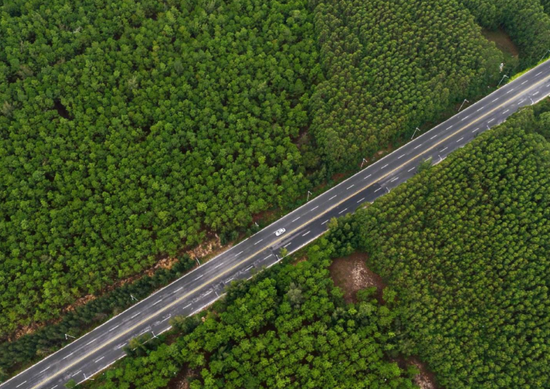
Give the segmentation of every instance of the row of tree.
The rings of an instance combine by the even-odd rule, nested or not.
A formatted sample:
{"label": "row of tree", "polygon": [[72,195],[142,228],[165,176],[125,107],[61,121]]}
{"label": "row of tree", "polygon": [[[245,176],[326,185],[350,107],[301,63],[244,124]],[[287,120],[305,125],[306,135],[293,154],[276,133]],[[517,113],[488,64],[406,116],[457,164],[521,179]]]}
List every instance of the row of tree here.
{"label": "row of tree", "polygon": [[339,220],[330,235],[338,253],[344,255],[358,248],[369,253],[369,266],[381,275],[397,293],[401,339],[398,348],[404,355],[419,355],[435,373],[442,386],[448,388],[539,388],[548,386],[550,374],[550,288],[550,161],[550,143],[534,132],[550,133],[548,115],[540,112],[543,107],[524,110],[496,129],[484,134],[437,166],[429,169],[364,210],[344,220]]}
{"label": "row of tree", "polygon": [[401,137],[410,138],[415,127],[437,119],[452,104],[469,96],[487,92],[488,83],[498,82],[499,67],[503,54],[484,38],[470,13],[455,0],[445,0],[434,2],[402,0],[388,2],[384,0],[363,1],[357,0],[320,0],[315,10],[315,24],[326,81],[319,84],[312,98],[312,108],[315,113],[311,130],[318,148],[316,159],[307,159],[306,163],[322,163],[325,167],[324,173],[329,175],[335,171],[356,166],[365,157],[370,157]]}
{"label": "row of tree", "polygon": [[32,333],[24,335],[10,342],[4,342],[0,344],[0,382],[4,381],[15,373],[29,366],[33,363],[51,354],[72,341],[64,336],[67,334],[74,338],[83,335],[94,327],[102,323],[136,303],[136,299],[140,300],[148,296],[154,291],[181,276],[195,266],[196,262],[186,255],[174,263],[170,269],[160,269],[150,276],[145,276],[136,281],[116,288],[102,296],[87,303],[65,314],[59,322],[44,326]]}
{"label": "row of tree", "polygon": [[220,302],[201,320],[197,317],[174,320],[172,323],[182,335],[170,345],[163,344],[154,350],[136,341],[131,356],[121,361],[120,365],[87,384],[90,388],[164,388],[183,367],[191,389],[206,388],[381,388],[413,388],[412,376],[417,372],[413,369],[402,370],[397,364],[386,359],[388,352],[394,348],[396,336],[393,332],[395,313],[389,307],[379,305],[369,289],[361,293],[357,304],[346,306],[341,290],[334,287],[328,273],[330,251],[328,247],[321,251],[315,245],[310,251],[307,261],[295,265],[281,265],[261,274],[252,282],[233,286],[224,300]]}
{"label": "row of tree", "polygon": [[51,0],[46,7],[41,0],[13,0],[0,6],[0,177],[0,339],[20,326],[60,316],[62,308],[84,294],[95,294],[116,280],[137,274],[154,264],[159,255],[173,255],[184,247],[203,241],[207,230],[229,231],[249,225],[254,214],[273,206],[284,207],[306,191],[298,148],[292,141],[308,123],[309,88],[321,74],[314,37],[312,13],[308,12],[306,0],[162,1]]}

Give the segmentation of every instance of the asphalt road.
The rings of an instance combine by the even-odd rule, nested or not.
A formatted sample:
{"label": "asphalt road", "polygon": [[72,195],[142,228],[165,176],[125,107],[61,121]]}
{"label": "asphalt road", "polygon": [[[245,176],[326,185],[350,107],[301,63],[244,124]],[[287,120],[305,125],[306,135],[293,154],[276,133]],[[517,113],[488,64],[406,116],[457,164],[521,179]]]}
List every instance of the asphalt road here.
{"label": "asphalt road", "polygon": [[[448,120],[416,138],[400,148],[292,212],[240,243],[128,309],[122,313],[1,385],[0,389],[46,389],[63,388],[65,383],[72,379],[79,383],[93,376],[125,355],[123,348],[133,337],[146,333],[156,336],[170,328],[169,319],[177,315],[192,315],[215,301],[231,281],[250,277],[253,270],[271,266],[281,260],[279,253],[283,247],[292,253],[322,235],[326,230],[326,224],[333,217],[338,217],[354,211],[367,202],[371,202],[413,176],[422,161],[432,157],[433,164],[438,163],[454,150],[463,146],[479,134],[501,123],[510,115],[523,106],[532,104],[550,94],[550,61],[546,61],[520,78],[502,87],[480,101],[466,108]],[[274,232],[280,228],[285,228],[287,232],[277,238]]]}

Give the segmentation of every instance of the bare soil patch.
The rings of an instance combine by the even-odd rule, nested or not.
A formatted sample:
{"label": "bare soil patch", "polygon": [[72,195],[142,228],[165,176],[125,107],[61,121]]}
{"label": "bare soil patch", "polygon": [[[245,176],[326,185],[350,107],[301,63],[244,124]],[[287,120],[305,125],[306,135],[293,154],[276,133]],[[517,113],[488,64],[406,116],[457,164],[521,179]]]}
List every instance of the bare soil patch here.
{"label": "bare soil patch", "polygon": [[254,222],[261,222],[268,223],[271,221],[276,219],[278,215],[278,210],[270,209],[272,210],[267,210],[256,214],[252,216],[253,223]]}
{"label": "bare soil patch", "polygon": [[390,361],[398,364],[401,369],[406,370],[408,366],[414,365],[420,372],[413,378],[414,383],[419,386],[420,389],[443,389],[442,387],[437,385],[436,378],[434,374],[427,367],[418,357],[410,357],[406,358],[402,356],[394,358],[390,358]]}
{"label": "bare soil patch", "polygon": [[187,368],[188,367],[183,367],[179,372],[167,385],[167,389],[189,389],[189,387],[188,378],[189,378],[195,375],[195,374],[192,370]]}
{"label": "bare soil patch", "polygon": [[332,279],[336,286],[340,287],[344,293],[344,300],[348,303],[353,303],[357,302],[356,293],[360,290],[370,287],[377,287],[376,299],[383,305],[382,292],[386,285],[380,276],[372,271],[367,267],[366,262],[368,255],[364,253],[355,253],[349,256],[335,259],[329,268]]}
{"label": "bare soil patch", "polygon": [[422,389],[439,389],[436,383],[436,379],[434,374],[430,371],[428,369],[423,362],[422,362],[415,357],[411,357],[407,362],[415,366],[419,369],[420,373],[414,377],[414,382]]}
{"label": "bare soil patch", "polygon": [[[135,282],[144,276],[152,276],[159,268],[170,269],[176,263],[177,259],[170,257],[165,257],[157,261],[154,266],[145,270],[137,275],[120,280],[105,288],[99,293],[94,295],[90,294],[77,299],[74,303],[68,305],[62,309],[62,314],[73,311],[77,308],[84,305],[109,292],[126,284]],[[204,243],[187,252],[193,259],[200,258],[202,264],[219,253],[228,249],[232,244],[222,246],[218,234],[213,234]],[[35,323],[26,326],[22,326],[15,331],[13,335],[7,338],[8,342],[12,342],[23,336],[32,333],[46,325],[56,324],[61,321],[62,316],[53,320],[45,322]]]}
{"label": "bare soil patch", "polygon": [[501,29],[494,31],[489,30],[485,29],[482,29],[482,35],[488,40],[494,42],[498,49],[505,53],[517,58],[519,55],[519,51],[517,47],[506,33]]}

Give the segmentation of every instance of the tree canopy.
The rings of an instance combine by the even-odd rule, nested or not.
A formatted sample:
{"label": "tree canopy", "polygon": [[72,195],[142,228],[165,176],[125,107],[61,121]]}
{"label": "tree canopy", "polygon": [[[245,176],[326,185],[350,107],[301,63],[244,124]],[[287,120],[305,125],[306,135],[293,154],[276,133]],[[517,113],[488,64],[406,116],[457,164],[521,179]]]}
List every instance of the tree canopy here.
{"label": "tree canopy", "polygon": [[362,299],[356,304],[345,306],[342,292],[334,286],[328,274],[330,249],[319,250],[315,245],[310,251],[307,261],[294,265],[287,264],[261,274],[250,283],[234,286],[223,301],[216,304],[213,311],[207,314],[204,321],[194,317],[172,323],[183,335],[170,345],[164,344],[139,356],[126,357],[118,367],[86,385],[93,387],[124,389],[136,387],[152,389],[165,387],[181,368],[187,369],[191,389],[208,388],[357,388],[414,388],[411,377],[416,371],[412,369],[404,370],[388,358],[388,352],[394,348],[395,336],[392,330],[395,313],[388,307],[379,305],[370,293],[362,293]]}
{"label": "tree canopy", "polygon": [[305,0],[269,1],[252,0],[218,1],[154,1],[54,0],[46,3],[36,0],[13,0],[0,6],[0,129],[0,323],[0,337],[21,325],[56,317],[63,306],[86,294],[95,293],[115,280],[133,275],[154,264],[160,255],[174,255],[180,248],[201,242],[208,230],[225,231],[249,225],[252,215],[273,206],[286,206],[304,189],[301,156],[293,141],[307,124],[310,87],[321,74],[313,32],[313,20]]}
{"label": "tree canopy", "polygon": [[369,254],[368,266],[381,275],[398,296],[397,304],[403,337],[398,348],[404,355],[419,355],[436,375],[439,383],[445,388],[538,388],[547,386],[550,375],[550,331],[548,290],[550,286],[550,182],[550,144],[536,132],[550,133],[550,123],[540,111],[535,116],[532,108],[527,108],[497,128],[481,135],[463,149],[456,151],[440,164],[423,172],[367,208],[344,220],[338,219],[338,226],[329,236],[340,254],[347,254],[357,248]]}

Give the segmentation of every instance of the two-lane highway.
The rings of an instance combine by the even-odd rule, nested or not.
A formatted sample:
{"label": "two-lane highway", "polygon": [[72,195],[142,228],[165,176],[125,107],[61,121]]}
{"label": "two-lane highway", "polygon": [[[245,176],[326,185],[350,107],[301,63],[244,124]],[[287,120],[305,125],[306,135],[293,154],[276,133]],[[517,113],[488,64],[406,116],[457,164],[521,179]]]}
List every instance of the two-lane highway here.
{"label": "two-lane highway", "polygon": [[[179,315],[191,315],[218,299],[223,293],[225,286],[234,280],[250,277],[253,270],[271,266],[279,261],[282,247],[292,253],[326,232],[329,218],[342,216],[355,210],[367,202],[371,202],[414,175],[420,163],[432,157],[432,163],[439,163],[452,151],[462,147],[480,133],[500,123],[523,106],[532,104],[550,94],[550,61],[548,61],[503,87],[346,180],[201,266],[136,304],[122,313],[1,385],[0,389],[61,389],[70,378],[80,383],[125,356],[123,349],[133,337],[148,333],[155,336],[169,329],[170,318]],[[286,232],[278,237],[275,233],[279,228],[285,228]]]}

